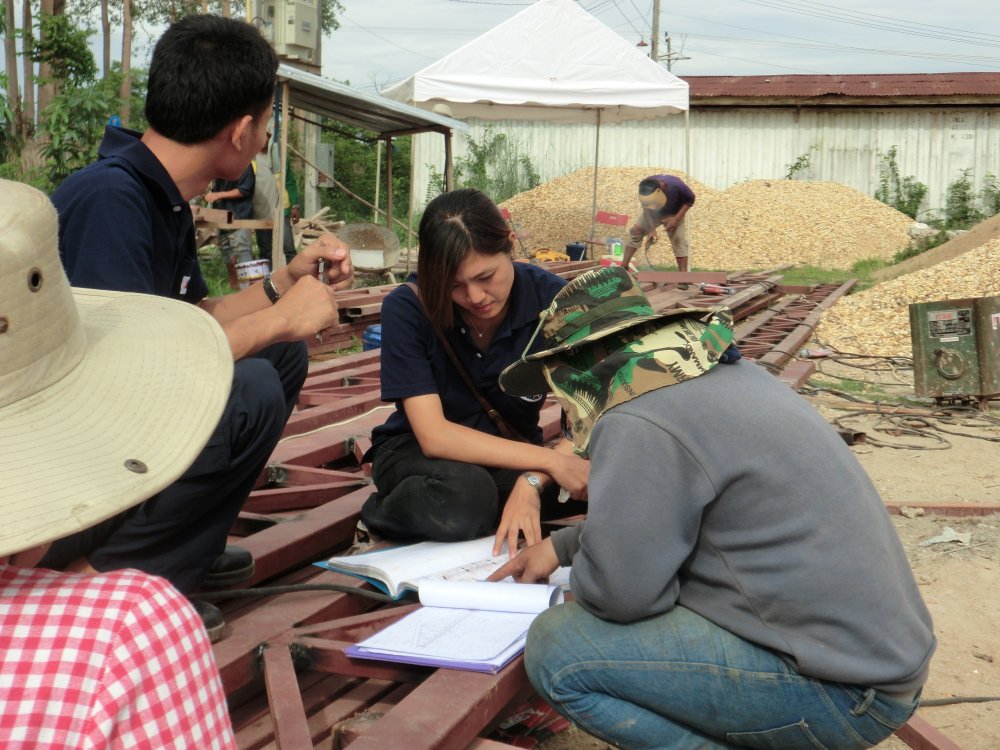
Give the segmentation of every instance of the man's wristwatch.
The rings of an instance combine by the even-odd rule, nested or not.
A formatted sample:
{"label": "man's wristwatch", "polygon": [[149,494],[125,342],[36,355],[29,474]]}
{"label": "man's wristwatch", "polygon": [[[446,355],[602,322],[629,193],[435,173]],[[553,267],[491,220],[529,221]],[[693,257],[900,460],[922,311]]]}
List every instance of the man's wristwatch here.
{"label": "man's wristwatch", "polygon": [[544,486],[541,479],[537,475],[527,472],[522,475],[531,487],[532,486],[541,496]]}

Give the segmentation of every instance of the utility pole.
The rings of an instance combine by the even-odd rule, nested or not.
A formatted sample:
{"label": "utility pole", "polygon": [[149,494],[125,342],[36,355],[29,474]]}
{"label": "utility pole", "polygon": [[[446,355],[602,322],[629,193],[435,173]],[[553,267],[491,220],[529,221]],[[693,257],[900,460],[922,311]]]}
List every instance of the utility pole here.
{"label": "utility pole", "polygon": [[652,27],[650,55],[651,59],[657,62],[659,61],[659,36],[660,0],[653,0],[653,10]]}
{"label": "utility pole", "polygon": [[680,53],[674,53],[672,47],[672,39],[669,32],[664,32],[665,40],[667,48],[667,52],[661,59],[665,61],[668,72],[672,72],[672,63],[677,60],[686,60],[691,58]]}

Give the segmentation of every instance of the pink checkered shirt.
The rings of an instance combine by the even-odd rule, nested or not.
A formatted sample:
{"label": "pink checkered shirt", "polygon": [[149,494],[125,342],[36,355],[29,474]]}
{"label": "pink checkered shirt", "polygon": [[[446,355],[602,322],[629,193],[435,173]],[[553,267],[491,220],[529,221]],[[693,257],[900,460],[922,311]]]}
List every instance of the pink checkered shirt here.
{"label": "pink checkered shirt", "polygon": [[180,750],[227,749],[236,747],[219,675],[204,627],[189,603],[164,580],[130,570],[90,576],[0,565],[0,745],[6,750],[107,750]]}

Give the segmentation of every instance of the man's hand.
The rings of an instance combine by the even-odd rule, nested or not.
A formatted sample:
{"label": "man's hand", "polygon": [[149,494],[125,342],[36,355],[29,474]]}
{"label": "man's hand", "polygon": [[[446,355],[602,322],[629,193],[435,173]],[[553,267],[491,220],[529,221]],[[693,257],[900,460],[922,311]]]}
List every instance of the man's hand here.
{"label": "man's hand", "polygon": [[488,577],[486,581],[499,581],[511,575],[517,581],[523,583],[532,583],[545,579],[560,566],[550,537],[537,544],[524,548],[512,559]]}
{"label": "man's hand", "polygon": [[662,224],[665,229],[669,234],[675,231],[679,222],[679,218],[675,215],[667,218],[663,220]]}
{"label": "man's hand", "polygon": [[310,276],[303,276],[286,292],[281,297],[273,309],[285,317],[288,324],[289,340],[304,339],[337,323],[339,319],[337,304],[334,297],[333,288]]}
{"label": "man's hand", "polygon": [[496,535],[492,555],[499,556],[505,536],[508,543],[508,551],[511,558],[517,555],[519,534],[523,533],[528,546],[541,541],[540,512],[540,498],[537,491],[522,477],[516,482],[504,507],[499,526]]}
{"label": "man's hand", "polygon": [[350,288],[353,283],[353,271],[349,248],[338,238],[330,234],[324,234],[308,245],[304,245],[301,251],[294,256],[287,267],[288,274],[293,282],[305,276],[317,277],[319,273],[319,260],[324,259],[323,273],[324,277],[323,281],[337,289]]}
{"label": "man's hand", "polygon": [[289,212],[290,224],[297,224],[300,220],[300,210],[299,206],[295,205],[290,207]]}
{"label": "man's hand", "polygon": [[590,463],[589,461],[575,454],[553,450],[549,467],[543,467],[559,486],[567,490],[574,499],[585,501],[588,497],[588,487]]}

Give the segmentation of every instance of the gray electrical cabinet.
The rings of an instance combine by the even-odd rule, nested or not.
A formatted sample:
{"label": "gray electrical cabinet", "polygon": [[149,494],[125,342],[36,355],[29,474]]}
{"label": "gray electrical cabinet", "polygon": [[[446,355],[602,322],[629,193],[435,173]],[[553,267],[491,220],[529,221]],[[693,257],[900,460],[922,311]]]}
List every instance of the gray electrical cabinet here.
{"label": "gray electrical cabinet", "polygon": [[1000,395],[1000,297],[981,297],[910,304],[909,313],[914,369],[915,392],[919,396],[933,398],[937,401],[975,401],[983,409],[989,399]]}

